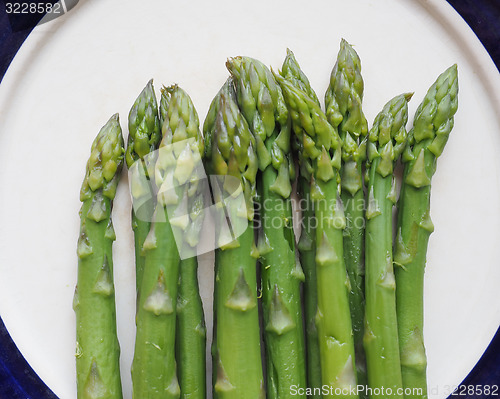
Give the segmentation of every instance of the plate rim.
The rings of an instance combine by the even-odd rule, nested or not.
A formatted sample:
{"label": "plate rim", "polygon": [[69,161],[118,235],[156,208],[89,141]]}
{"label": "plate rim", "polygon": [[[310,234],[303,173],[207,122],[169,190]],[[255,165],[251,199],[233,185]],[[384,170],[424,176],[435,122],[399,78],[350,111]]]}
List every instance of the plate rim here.
{"label": "plate rim", "polygon": [[[13,399],[24,398],[59,399],[38,376],[22,355],[6,328],[0,314],[0,397],[6,395]],[[492,62],[482,66],[482,70],[488,77],[492,77],[498,88],[500,88],[500,82],[497,78],[500,65],[496,64],[473,23],[464,19],[463,10],[458,9],[457,4],[451,5],[452,0],[414,0],[421,3],[428,9],[433,9],[445,21],[453,26],[462,25],[467,28],[462,37],[472,52],[488,57]],[[489,382],[495,382],[494,378],[498,378],[500,361],[500,325],[477,363],[468,374],[461,385],[485,385]],[[0,32],[4,38],[4,43],[0,49],[0,84],[17,53],[34,28],[34,26],[18,32],[9,31],[9,24],[6,12],[2,12],[0,16]],[[500,90],[495,90],[496,106],[500,105]],[[496,375],[485,375],[486,371],[492,369]],[[484,3],[488,0],[479,0],[478,3]],[[497,24],[497,29],[500,28],[500,20]]]}

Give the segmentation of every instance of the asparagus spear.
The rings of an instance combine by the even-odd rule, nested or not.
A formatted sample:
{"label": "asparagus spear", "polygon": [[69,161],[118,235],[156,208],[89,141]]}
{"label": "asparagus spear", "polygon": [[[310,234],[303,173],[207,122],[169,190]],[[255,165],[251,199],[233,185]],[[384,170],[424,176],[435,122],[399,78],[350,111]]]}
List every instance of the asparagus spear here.
{"label": "asparagus spear", "polygon": [[423,101],[418,107],[410,135],[410,142],[402,158],[405,164],[403,183],[398,208],[397,238],[396,238],[394,259],[397,266],[395,271],[397,288],[396,294],[399,338],[403,383],[404,388],[422,388],[423,395],[406,397],[411,398],[427,398],[426,367],[426,358],[423,339],[423,283],[428,239],[434,228],[430,216],[430,199],[431,179],[435,172],[437,159],[443,151],[454,123],[454,118],[458,105],[458,85],[457,66],[453,65],[440,75],[428,91]]}
{"label": "asparagus spear", "polygon": [[[233,89],[232,80],[228,79],[211,102],[208,112],[203,124],[204,150],[203,158],[205,169],[211,181],[211,188],[214,184],[212,183],[218,183],[217,178],[214,182],[212,176],[215,173],[213,169],[212,156],[215,124],[219,113],[221,101],[220,102],[220,97],[223,92]],[[217,295],[217,284],[214,283],[213,300],[213,315],[212,338],[211,349],[212,371],[212,395],[215,399],[215,385],[217,381],[217,374],[216,372],[218,363],[217,346],[217,311],[216,307]],[[217,237],[215,235],[214,242],[215,248],[217,245]],[[224,208],[219,203],[217,209]],[[219,219],[217,213],[215,216],[216,220]],[[216,192],[218,194],[220,190],[218,188]],[[212,195],[215,193],[211,190]],[[217,265],[215,265],[216,270]]]}
{"label": "asparagus spear", "polygon": [[112,247],[115,236],[111,219],[112,206],[123,163],[124,145],[118,114],[114,114],[109,120],[93,142],[84,180],[81,189],[80,198],[83,204],[80,212],[81,226],[77,249],[78,259],[78,277],[73,306],[76,314],[76,347],[77,395],[78,399],[93,398],[122,398],[119,364],[120,349],[117,336],[113,276]]}
{"label": "asparagus spear", "polygon": [[[238,107],[230,78],[212,102],[204,127],[208,158],[207,167],[212,176],[212,189],[217,206],[224,211],[217,220],[215,264],[215,281],[214,308],[216,321],[213,347],[214,367],[214,397],[220,399],[253,399],[265,397],[261,359],[259,321],[257,302],[256,251],[252,226],[254,215],[253,202],[255,195],[256,174],[258,168],[255,150],[255,139]],[[244,227],[244,232],[236,238],[230,235],[231,229],[225,228],[223,224],[228,218],[232,221],[231,226]]]}
{"label": "asparagus spear", "polygon": [[304,337],[301,303],[301,283],[305,278],[299,263],[296,262],[295,241],[292,222],[291,185],[294,175],[294,165],[290,148],[290,125],[288,121],[288,113],[281,90],[269,69],[259,61],[246,57],[236,57],[228,60],[227,67],[234,79],[239,106],[255,138],[257,155],[261,175],[258,181],[258,197],[260,201],[260,223],[258,247],[261,267],[264,334],[267,370],[267,398],[272,399],[289,398],[291,385],[306,387],[306,380]]}
{"label": "asparagus spear", "polygon": [[137,315],[137,329],[134,358],[132,368],[133,394],[135,399],[150,398],[179,398],[180,390],[177,377],[175,356],[176,316],[180,255],[173,229],[185,230],[189,223],[189,216],[186,212],[187,206],[187,183],[191,177],[191,173],[201,161],[199,155],[203,150],[203,143],[198,129],[194,111],[185,97],[175,86],[167,89],[166,103],[161,108],[166,110],[162,131],[163,136],[154,170],[155,182],[158,188],[157,203],[149,233],[144,243],[145,263],[141,285]]}
{"label": "asparagus spear", "polygon": [[129,135],[125,158],[128,167],[130,171],[130,184],[133,201],[132,224],[134,235],[136,266],[136,288],[138,293],[141,286],[141,281],[144,262],[143,244],[149,232],[155,204],[153,200],[152,186],[148,183],[150,179],[145,162],[146,156],[157,149],[161,138],[161,132],[158,115],[158,108],[152,80],[151,79],[136,100],[129,113],[128,122]]}
{"label": "asparagus spear", "polygon": [[365,156],[366,148],[364,139],[368,131],[367,122],[362,110],[362,102],[364,85],[361,73],[361,63],[357,54],[350,44],[342,38],[337,59],[331,74],[330,83],[325,96],[326,114],[329,122],[333,125],[338,127],[342,145],[342,158],[341,175],[342,191],[341,196],[347,223],[344,232],[344,258],[350,283],[349,299],[354,337],[358,383],[366,385],[366,367],[363,346],[364,300],[364,231],[365,227],[364,214],[365,207],[362,180],[362,163]]}
{"label": "asparagus spear", "polygon": [[[300,208],[302,212],[301,229],[301,235],[297,246],[300,254],[300,261],[305,274],[304,291],[304,302],[306,341],[307,386],[313,389],[312,398],[322,398],[321,394],[316,394],[321,387],[321,368],[318,337],[318,332],[315,320],[317,312],[317,284],[315,259],[316,255],[315,220],[313,202],[310,195],[310,183],[312,176],[312,165],[308,157],[304,156],[303,142],[298,135],[293,135],[292,142],[299,161],[298,189],[300,197]],[[319,101],[306,76],[300,68],[292,51],[288,50],[282,68],[281,74],[295,85],[304,91],[319,105]]]}
{"label": "asparagus spear", "polygon": [[281,87],[292,118],[294,132],[303,140],[304,155],[310,160],[313,170],[311,185],[311,197],[315,203],[315,213],[317,225],[316,234],[316,264],[318,299],[318,309],[316,318],[319,340],[322,377],[322,384],[342,391],[341,397],[352,398],[358,396],[353,388],[356,384],[355,361],[348,293],[348,280],[343,257],[343,230],[346,225],[338,188],[341,157],[340,139],[336,129],[328,123],[327,118],[315,101],[308,96],[305,92],[283,77],[275,74]]}
{"label": "asparagus spear", "polygon": [[177,321],[176,346],[177,366],[181,395],[180,397],[184,399],[206,398],[206,330],[202,303],[199,291],[198,278],[197,276],[198,264],[196,256],[192,256],[181,261],[177,310]]}
{"label": "asparagus spear", "polygon": [[408,115],[408,101],[412,94],[402,94],[390,100],[376,117],[368,139],[368,160],[367,164],[368,174],[368,197],[366,213],[366,280],[365,289],[366,297],[364,343],[367,365],[368,385],[373,389],[392,389],[392,396],[401,397],[402,380],[397,331],[395,292],[392,249],[392,212],[396,199],[395,179],[393,175],[394,166],[407,142],[406,124]]}
{"label": "asparagus spear", "polygon": [[196,139],[198,152],[196,154],[196,165],[185,188],[187,196],[187,213],[189,220],[182,235],[181,259],[179,266],[179,282],[177,308],[176,355],[181,399],[204,399],[206,395],[206,331],[202,301],[200,296],[197,273],[198,267],[196,248],[200,238],[200,231],[203,222],[205,202],[204,196],[208,189],[206,179],[196,168],[203,167],[198,157],[202,158],[204,146],[199,128],[199,119],[193,103],[187,93],[177,86],[162,89],[161,106],[161,121],[167,120],[170,102],[176,102],[178,108],[183,110],[184,121],[193,131],[192,135]]}

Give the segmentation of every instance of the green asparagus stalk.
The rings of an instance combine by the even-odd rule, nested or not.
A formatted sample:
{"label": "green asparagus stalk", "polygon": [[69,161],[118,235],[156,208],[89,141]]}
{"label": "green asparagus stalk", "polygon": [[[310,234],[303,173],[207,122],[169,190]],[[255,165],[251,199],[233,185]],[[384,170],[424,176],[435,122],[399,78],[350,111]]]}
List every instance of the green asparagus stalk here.
{"label": "green asparagus stalk", "polygon": [[187,184],[197,165],[201,163],[200,155],[203,151],[203,143],[194,112],[190,104],[178,89],[174,86],[166,89],[168,95],[162,97],[161,109],[165,110],[162,131],[163,136],[154,170],[155,183],[158,188],[157,203],[149,233],[144,243],[145,261],[141,285],[137,315],[137,329],[134,358],[132,368],[133,394],[135,399],[150,398],[180,398],[180,389],[177,376],[175,355],[176,331],[176,311],[178,291],[179,267],[179,247],[174,230],[185,231],[189,223],[189,216],[186,212],[187,206]]}
{"label": "green asparagus stalk", "polygon": [[[297,246],[300,254],[300,261],[305,275],[304,290],[304,311],[306,338],[306,354],[307,386],[312,389],[311,398],[322,398],[318,391],[321,387],[321,368],[318,335],[315,319],[317,312],[317,284],[315,259],[316,255],[315,220],[313,202],[310,195],[310,184],[312,176],[312,165],[308,157],[304,156],[303,142],[298,135],[293,135],[292,140],[294,151],[298,158],[299,162],[298,188],[300,199],[299,203],[302,214],[300,239]],[[306,76],[300,68],[292,51],[288,50],[282,68],[281,74],[295,85],[304,91],[319,105],[319,101]]]}
{"label": "green asparagus stalk", "polygon": [[294,164],[290,148],[290,125],[288,119],[288,113],[281,90],[269,69],[259,61],[246,57],[236,57],[228,60],[227,67],[235,82],[238,104],[256,140],[256,150],[261,174],[258,185],[258,196],[260,203],[260,222],[258,247],[261,267],[264,335],[267,371],[267,399],[282,399],[291,397],[291,386],[306,387],[306,372],[303,324],[301,302],[301,283],[304,279],[304,274],[300,265],[297,261],[293,228],[291,195],[294,176]]}
{"label": "green asparagus stalk", "polygon": [[389,101],[375,119],[373,126],[369,133],[367,154],[368,186],[368,197],[366,213],[366,279],[365,290],[366,296],[364,346],[366,354],[368,382],[370,389],[392,390],[392,397],[401,398],[402,381],[397,329],[395,290],[392,249],[392,213],[396,200],[395,179],[393,173],[394,167],[407,142],[406,124],[408,116],[408,101],[412,94],[402,94]]}
{"label": "green asparagus stalk", "polygon": [[330,83],[325,96],[326,114],[329,122],[338,128],[342,144],[342,155],[341,178],[342,189],[341,196],[347,223],[344,232],[344,258],[350,283],[350,293],[349,297],[354,337],[358,383],[366,386],[366,367],[363,346],[364,300],[364,236],[365,222],[364,217],[365,203],[362,180],[362,163],[365,157],[366,148],[364,139],[368,131],[367,122],[362,110],[362,102],[364,85],[361,73],[361,63],[357,54],[350,44],[342,39],[337,59],[331,74]]}
{"label": "green asparagus stalk", "polygon": [[129,113],[128,122],[129,135],[125,158],[128,167],[130,171],[130,185],[133,202],[132,217],[132,226],[134,233],[136,268],[136,288],[138,293],[141,286],[141,280],[145,257],[143,251],[143,244],[149,232],[155,205],[151,184],[148,184],[150,180],[144,158],[157,149],[161,139],[161,132],[158,114],[158,108],[152,80],[151,79],[136,100]]}
{"label": "green asparagus stalk", "polygon": [[77,393],[78,399],[102,398],[122,399],[119,363],[120,350],[117,335],[113,276],[112,243],[116,239],[111,219],[112,207],[123,163],[124,145],[118,114],[110,118],[93,142],[84,180],[81,189],[80,198],[83,204],[80,212],[81,226],[77,249],[78,259],[78,277],[73,306],[76,314],[76,347]]}
{"label": "green asparagus stalk", "polygon": [[202,302],[200,297],[197,273],[198,269],[198,264],[196,256],[192,256],[181,261],[177,310],[177,325],[176,346],[177,366],[181,396],[182,399],[206,398],[206,330]]}
{"label": "green asparagus stalk", "polygon": [[[179,266],[179,282],[177,308],[176,354],[177,368],[181,399],[206,399],[206,331],[202,301],[200,296],[197,272],[198,266],[196,249],[200,239],[200,231],[203,223],[205,203],[204,196],[208,189],[204,173],[201,173],[196,169],[202,167],[202,163],[197,159],[196,165],[186,186],[187,213],[189,220],[182,235],[181,259]],[[196,130],[195,138],[199,152],[195,154],[196,158],[203,156],[204,146],[199,128],[199,119],[193,103],[185,91],[177,86],[162,89],[161,109],[160,113],[162,121],[168,118],[168,105],[175,100],[179,109],[184,109],[183,116],[189,129]]]}
{"label": "green asparagus stalk", "polygon": [[[204,157],[203,157],[205,169],[209,175],[210,184],[211,188],[223,178],[219,178],[214,181],[212,177],[215,173],[213,166],[212,159],[214,132],[216,121],[220,110],[221,98],[221,94],[225,93],[226,96],[232,95],[234,99],[234,87],[232,83],[232,79],[228,78],[210,104],[208,112],[203,125],[204,147]],[[213,397],[216,398],[215,387],[217,381],[218,354],[217,333],[217,315],[216,302],[218,297],[217,292],[217,285],[215,281],[213,295],[213,316],[212,339],[211,347],[212,369],[212,385]],[[220,190],[218,187],[215,191],[211,189],[212,196],[215,201],[215,194],[219,194]],[[224,212],[223,204],[218,204],[217,208],[220,212]],[[217,248],[217,238],[215,235],[214,240],[214,244]],[[216,219],[219,217],[216,213]],[[218,267],[215,263],[215,269]]]}
{"label": "green asparagus stalk", "polygon": [[[215,282],[214,305],[215,330],[213,347],[214,365],[214,397],[218,399],[253,399],[265,397],[261,359],[259,317],[257,303],[256,249],[253,229],[255,188],[258,165],[255,149],[255,139],[238,107],[232,81],[229,79],[212,102],[204,127],[205,141],[207,145],[208,169],[212,177],[212,189],[216,205],[221,211],[216,224]],[[243,233],[235,238],[232,227],[239,228],[243,226]],[[230,227],[222,224],[229,219],[231,220]]]}
{"label": "green asparagus stalk", "polygon": [[453,65],[440,75],[428,91],[423,101],[418,107],[410,135],[410,142],[403,156],[404,168],[403,183],[398,208],[397,236],[395,246],[394,260],[397,267],[395,271],[397,288],[396,295],[397,313],[403,384],[404,388],[421,388],[422,395],[410,395],[405,398],[427,398],[426,365],[426,357],[423,338],[423,287],[428,239],[434,228],[430,216],[430,201],[431,179],[435,172],[437,159],[443,151],[454,123],[454,118],[458,105],[458,85],[457,66]]}
{"label": "green asparagus stalk", "polygon": [[327,120],[317,103],[302,90],[283,77],[275,74],[284,94],[285,100],[290,110],[294,131],[303,141],[304,154],[310,160],[313,170],[310,192],[315,206],[315,215],[317,224],[316,235],[316,264],[318,299],[318,307],[316,319],[319,341],[321,362],[322,384],[328,386],[332,389],[342,391],[340,397],[349,398],[359,397],[355,391],[356,381],[354,346],[348,295],[348,279],[343,256],[343,232],[345,221],[339,190],[339,173],[341,161],[341,144],[337,131]]}

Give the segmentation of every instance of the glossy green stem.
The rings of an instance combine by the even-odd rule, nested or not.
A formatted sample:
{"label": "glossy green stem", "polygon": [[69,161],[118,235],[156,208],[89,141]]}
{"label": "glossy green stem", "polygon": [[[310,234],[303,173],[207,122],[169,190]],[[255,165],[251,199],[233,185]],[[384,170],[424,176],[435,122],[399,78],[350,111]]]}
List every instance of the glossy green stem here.
{"label": "glossy green stem", "polygon": [[312,389],[313,394],[308,397],[313,398],[322,398],[322,394],[314,393],[314,388],[321,388],[321,367],[318,336],[318,331],[316,326],[317,302],[318,304],[317,291],[316,264],[315,258],[316,256],[316,240],[315,217],[313,203],[310,197],[310,182],[300,176],[298,181],[301,207],[302,212],[301,237],[298,244],[301,265],[305,274],[304,291],[304,302],[306,341],[307,386]]}
{"label": "glossy green stem", "polygon": [[[398,208],[398,234],[395,247],[396,281],[397,287],[396,296],[398,315],[398,326],[402,373],[404,388],[410,388],[411,395],[406,395],[405,398],[417,399],[427,399],[427,391],[426,369],[427,363],[423,335],[423,291],[427,249],[429,237],[433,229],[430,219],[430,185],[418,188],[403,182]],[[421,148],[424,148],[425,168],[429,177],[434,174],[436,157],[426,148],[428,144],[423,142],[415,147],[418,154]],[[412,166],[410,161],[404,173],[405,178]],[[420,388],[422,395],[416,395],[418,391],[413,388]]]}
{"label": "glossy green stem", "polygon": [[251,223],[244,233],[238,237],[239,246],[235,248],[217,249],[215,255],[215,303],[216,323],[215,364],[216,382],[214,388],[214,397],[218,399],[256,399],[265,397],[261,357],[259,319],[257,303],[257,292],[256,259],[251,256],[254,243],[254,234]]}
{"label": "glossy green stem", "polygon": [[365,221],[365,200],[362,188],[353,195],[346,190],[342,192],[341,196],[344,206],[344,210],[346,218],[346,227],[344,231],[344,258],[349,279],[350,284],[349,299],[356,358],[356,366],[358,378],[358,384],[363,385],[367,383],[365,354],[363,347],[365,294],[364,293],[365,276],[364,257]]}
{"label": "glossy green stem", "polygon": [[[77,379],[77,398],[82,399],[102,397],[112,399],[122,399],[119,363],[120,349],[117,336],[115,302],[113,283],[112,245],[114,238],[111,224],[111,211],[112,201],[99,190],[91,194],[90,198],[84,201],[81,210],[82,233],[93,251],[84,257],[79,253],[77,290],[75,294],[74,308],[76,313],[76,324],[77,346],[76,357]],[[105,217],[98,222],[87,216],[95,200],[101,201],[105,209]]]}
{"label": "glossy green stem", "polygon": [[168,220],[166,207],[158,206],[155,217],[151,226],[151,234],[155,236],[154,244],[146,247],[146,257],[137,312],[137,328],[134,357],[132,367],[133,399],[151,399],[160,398],[164,399],[179,398],[180,394],[176,371],[175,350],[176,322],[176,301],[178,289],[179,263],[179,256],[172,229]]}
{"label": "glossy green stem", "polygon": [[[301,282],[305,278],[302,270],[296,261],[292,216],[291,198],[284,198],[270,189],[278,175],[276,169],[271,165],[265,169],[259,182],[259,196],[261,203],[260,216],[261,230],[268,246],[267,250],[261,256],[262,294],[264,325],[265,330],[264,335],[266,351],[267,377],[267,399],[277,399],[293,398],[290,386],[306,387],[306,372],[304,336],[301,302]],[[271,146],[272,140],[267,140],[267,145]],[[259,251],[261,247],[259,242]]]}
{"label": "glossy green stem", "polygon": [[394,278],[392,248],[392,212],[394,204],[390,196],[392,184],[392,174],[382,178],[376,171],[381,158],[376,158],[371,165],[368,188],[368,199],[366,221],[365,264],[366,268],[365,291],[366,296],[364,346],[366,355],[368,382],[371,389],[392,389],[392,398],[403,398],[397,391],[402,389],[401,365],[399,355]]}
{"label": "glossy green stem", "polygon": [[352,394],[351,388],[356,385],[355,358],[348,294],[348,279],[343,256],[343,228],[338,208],[337,191],[337,183],[334,178],[327,182],[317,181],[318,186],[324,198],[315,203],[315,213],[317,221],[316,238],[316,265],[318,300],[318,310],[316,319],[321,357],[322,384],[330,388],[343,390],[346,394],[336,397],[343,398],[358,398],[357,394]]}
{"label": "glossy green stem", "polygon": [[177,337],[176,341],[177,351],[177,366],[179,382],[181,393],[181,399],[206,399],[206,330],[202,302],[199,291],[198,278],[197,274],[198,268],[198,264],[196,256],[180,260],[180,272],[177,312]]}
{"label": "glossy green stem", "polygon": [[132,225],[134,233],[135,260],[136,262],[136,290],[139,295],[141,284],[145,261],[145,255],[143,250],[143,246],[151,227],[151,222],[147,221],[152,219],[154,211],[154,206],[153,201],[150,201],[141,207],[141,215],[140,219],[132,209]]}

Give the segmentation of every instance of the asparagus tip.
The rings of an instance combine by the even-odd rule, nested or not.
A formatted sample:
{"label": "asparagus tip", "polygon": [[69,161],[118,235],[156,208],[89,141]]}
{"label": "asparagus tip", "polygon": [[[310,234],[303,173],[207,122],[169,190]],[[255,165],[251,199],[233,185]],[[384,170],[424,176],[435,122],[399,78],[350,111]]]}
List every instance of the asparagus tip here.
{"label": "asparagus tip", "polygon": [[226,65],[227,70],[228,69],[232,76],[234,76],[233,73],[237,70],[239,70],[239,68],[242,62],[243,57],[241,56],[236,56],[234,57],[228,57],[225,65]]}
{"label": "asparagus tip", "polygon": [[410,101],[414,94],[414,92],[407,92],[409,93],[404,93],[405,100],[408,102]]}
{"label": "asparagus tip", "polygon": [[161,89],[161,93],[167,93],[171,94],[176,91],[175,90],[179,89],[179,87],[178,83],[175,83],[168,86],[163,85]]}

